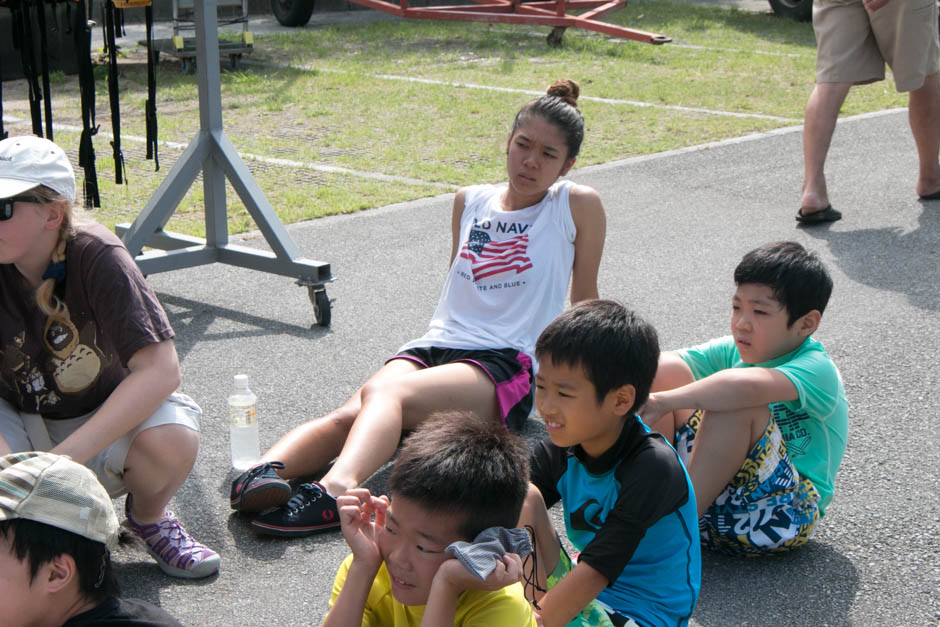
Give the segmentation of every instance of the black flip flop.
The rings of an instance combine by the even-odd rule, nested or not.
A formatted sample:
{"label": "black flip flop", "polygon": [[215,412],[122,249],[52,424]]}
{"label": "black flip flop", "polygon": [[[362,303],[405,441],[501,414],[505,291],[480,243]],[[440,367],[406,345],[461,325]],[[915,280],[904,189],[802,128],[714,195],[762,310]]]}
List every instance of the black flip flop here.
{"label": "black flip flop", "polygon": [[921,196],[919,196],[919,200],[925,201],[940,200],[940,190],[933,193]]}
{"label": "black flip flop", "polygon": [[834,209],[830,204],[827,207],[821,210],[804,214],[802,207],[798,212],[795,217],[797,221],[803,224],[818,224],[832,222],[842,219],[842,213]]}

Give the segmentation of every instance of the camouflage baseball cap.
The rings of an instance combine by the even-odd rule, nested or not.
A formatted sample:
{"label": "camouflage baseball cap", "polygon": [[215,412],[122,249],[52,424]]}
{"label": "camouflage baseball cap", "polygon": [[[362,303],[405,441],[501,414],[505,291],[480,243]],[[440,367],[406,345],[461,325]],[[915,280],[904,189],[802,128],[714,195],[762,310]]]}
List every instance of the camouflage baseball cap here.
{"label": "camouflage baseball cap", "polygon": [[25,519],[46,524],[69,531],[91,540],[105,544],[108,549],[113,549],[117,544],[119,524],[110,497],[91,470],[68,457],[45,452],[26,452],[0,456],[0,520]]}

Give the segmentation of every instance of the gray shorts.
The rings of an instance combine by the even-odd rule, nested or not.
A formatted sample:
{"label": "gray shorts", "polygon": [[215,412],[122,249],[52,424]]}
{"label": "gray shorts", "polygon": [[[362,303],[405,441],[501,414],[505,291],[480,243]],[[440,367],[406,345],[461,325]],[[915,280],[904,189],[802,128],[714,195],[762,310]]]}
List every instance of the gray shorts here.
{"label": "gray shorts", "polygon": [[[113,499],[127,493],[123,478],[125,460],[132,443],[137,434],[148,429],[169,424],[180,424],[195,431],[199,430],[200,407],[187,395],[173,392],[152,415],[85,463],[97,476]],[[59,444],[91,418],[97,410],[75,418],[60,420],[47,420],[36,414],[21,413],[5,400],[0,399],[0,434],[13,452],[40,450],[50,450]]]}

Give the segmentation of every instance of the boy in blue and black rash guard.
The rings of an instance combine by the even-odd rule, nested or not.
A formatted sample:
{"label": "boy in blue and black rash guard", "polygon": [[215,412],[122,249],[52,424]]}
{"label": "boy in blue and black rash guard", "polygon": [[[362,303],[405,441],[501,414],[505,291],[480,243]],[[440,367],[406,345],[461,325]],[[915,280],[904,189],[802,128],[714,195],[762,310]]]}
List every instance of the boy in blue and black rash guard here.
{"label": "boy in blue and black rash guard", "polygon": [[[521,521],[535,529],[537,559],[532,573],[538,586],[535,602],[545,627],[572,625],[686,625],[694,609],[700,588],[701,563],[696,506],[692,484],[675,450],[660,434],[650,431],[635,412],[645,402],[656,371],[659,349],[655,329],[632,312],[612,301],[596,300],[582,302],[555,319],[541,334],[535,349],[539,364],[534,402],[550,436],[534,448],[530,488]],[[576,566],[564,551],[546,509],[561,499],[568,539],[580,553]]]}

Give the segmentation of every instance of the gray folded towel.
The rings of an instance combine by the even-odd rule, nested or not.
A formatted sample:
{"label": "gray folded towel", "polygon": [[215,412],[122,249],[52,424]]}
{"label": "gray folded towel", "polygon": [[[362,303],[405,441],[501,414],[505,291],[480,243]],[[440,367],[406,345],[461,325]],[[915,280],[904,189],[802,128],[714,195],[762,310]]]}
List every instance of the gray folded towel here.
{"label": "gray folded towel", "polygon": [[464,566],[469,571],[484,581],[495,568],[497,560],[507,553],[515,553],[523,558],[533,551],[529,536],[525,529],[518,528],[508,529],[501,527],[493,527],[483,530],[472,542],[458,541],[451,544],[444,550],[453,554]]}

